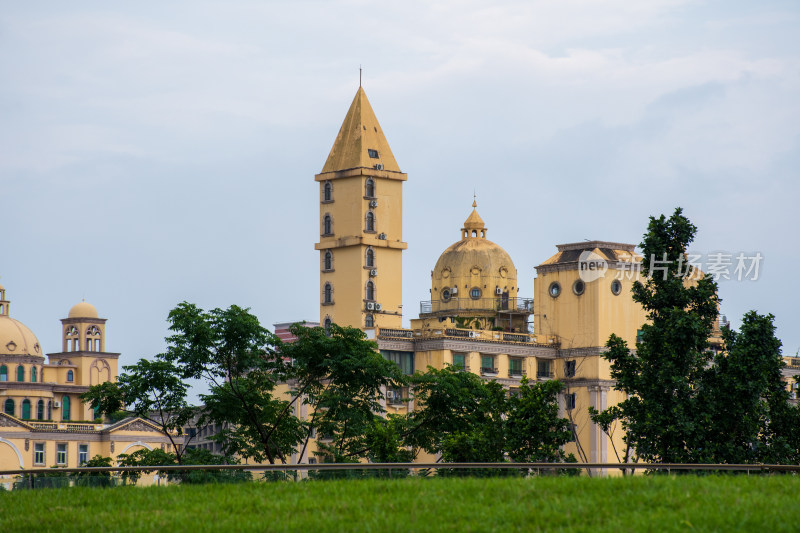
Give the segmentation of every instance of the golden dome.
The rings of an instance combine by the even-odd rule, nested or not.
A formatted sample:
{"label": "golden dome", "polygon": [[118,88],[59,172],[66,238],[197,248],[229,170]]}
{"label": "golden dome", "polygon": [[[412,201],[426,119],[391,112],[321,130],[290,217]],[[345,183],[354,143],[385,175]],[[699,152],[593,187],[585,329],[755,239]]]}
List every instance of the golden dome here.
{"label": "golden dome", "polygon": [[517,292],[517,271],[509,254],[500,246],[486,238],[486,228],[473,203],[473,210],[465,222],[462,231],[462,239],[448,247],[440,256],[432,274],[432,299],[442,299],[446,301],[451,298],[470,299],[484,299],[502,296],[515,297]]}
{"label": "golden dome", "polygon": [[69,312],[68,318],[98,318],[98,313],[95,307],[87,302],[82,301],[72,307]]}
{"label": "golden dome", "polygon": [[21,356],[42,356],[42,350],[36,337],[28,327],[16,320],[6,316],[0,316],[0,356],[12,355]]}

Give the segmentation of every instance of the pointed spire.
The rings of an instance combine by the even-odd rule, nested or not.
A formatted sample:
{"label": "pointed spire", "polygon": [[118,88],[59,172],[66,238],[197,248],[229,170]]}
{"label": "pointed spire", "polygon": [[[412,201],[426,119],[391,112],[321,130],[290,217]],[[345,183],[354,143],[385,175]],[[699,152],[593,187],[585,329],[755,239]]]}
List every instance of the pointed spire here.
{"label": "pointed spire", "polygon": [[382,165],[383,170],[401,172],[398,165],[362,87],[360,86],[348,111],[321,173],[340,171],[355,168],[373,168],[377,165]]}
{"label": "pointed spire", "polygon": [[462,229],[462,234],[464,238],[472,236],[485,238],[486,234],[486,230],[484,222],[476,210],[477,206],[476,198],[472,204],[473,210],[464,223],[464,227]]}

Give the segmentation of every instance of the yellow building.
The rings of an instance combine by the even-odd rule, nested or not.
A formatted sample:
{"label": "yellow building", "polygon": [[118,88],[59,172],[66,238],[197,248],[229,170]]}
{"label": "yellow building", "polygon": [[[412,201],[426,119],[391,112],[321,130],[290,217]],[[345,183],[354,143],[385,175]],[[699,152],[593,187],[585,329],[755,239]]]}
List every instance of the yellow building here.
{"label": "yellow building", "polygon": [[334,323],[372,330],[377,326],[400,327],[402,318],[402,251],[408,247],[402,240],[402,184],[408,177],[401,172],[363,89],[359,88],[322,170],[314,179],[320,184],[320,239],[316,246],[320,253],[320,324]]}
{"label": "yellow building", "polygon": [[117,379],[119,354],[105,351],[105,319],[99,317],[96,309],[88,303],[81,302],[71,308],[67,318],[61,320],[62,351],[44,356],[42,347],[32,330],[10,316],[10,301],[6,299],[5,289],[0,285],[0,421],[0,470],[57,466],[75,467],[98,454],[112,458],[144,448],[166,447],[170,441],[155,425],[138,418],[129,418],[114,424],[103,423],[79,397],[92,385]]}

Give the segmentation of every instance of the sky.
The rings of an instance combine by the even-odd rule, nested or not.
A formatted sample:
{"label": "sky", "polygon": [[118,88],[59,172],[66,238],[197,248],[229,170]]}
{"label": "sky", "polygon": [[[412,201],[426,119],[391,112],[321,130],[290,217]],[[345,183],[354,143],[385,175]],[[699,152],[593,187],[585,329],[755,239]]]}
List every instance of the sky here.
{"label": "sky", "polygon": [[363,67],[363,85],[401,169],[409,175],[404,187],[404,321],[417,316],[419,301],[429,299],[430,273],[440,253],[458,239],[475,193],[490,239],[504,247],[516,263],[520,296],[533,296],[534,267],[556,253],[556,244],[595,239],[639,244],[650,216],[669,215],[679,205],[699,230],[691,249],[699,254],[761,255],[757,279],[720,280],[722,311],[736,328],[747,310],[773,314],[786,356],[800,351],[797,213],[800,159],[800,5],[795,1],[574,0],[476,1],[294,1],[290,2],[177,0],[172,2],[4,2],[0,15],[0,280],[11,303],[11,314],[34,331],[46,352],[60,351],[60,322],[71,306],[85,298],[107,319],[107,351],[120,352],[122,366],[164,351],[168,312],[183,300],[205,308],[250,307],[263,324],[319,318],[318,187],[313,175],[320,172],[358,86],[359,66]]}

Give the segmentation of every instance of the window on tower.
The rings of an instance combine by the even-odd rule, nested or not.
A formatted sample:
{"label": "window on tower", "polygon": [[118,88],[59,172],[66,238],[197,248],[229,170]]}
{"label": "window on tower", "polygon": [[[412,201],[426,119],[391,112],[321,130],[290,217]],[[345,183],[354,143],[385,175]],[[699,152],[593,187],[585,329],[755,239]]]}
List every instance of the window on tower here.
{"label": "window on tower", "polygon": [[374,267],[375,265],[375,253],[373,249],[369,247],[366,251],[366,256],[365,260],[367,268],[368,267]]}
{"label": "window on tower", "polygon": [[375,183],[373,179],[372,178],[368,178],[365,183],[365,196],[369,198],[374,198],[375,196]]}
{"label": "window on tower", "polygon": [[379,158],[379,154],[377,150],[372,149],[368,149],[368,154],[370,158],[374,158],[375,159]]}
{"label": "window on tower", "polygon": [[323,190],[323,201],[326,202],[331,202],[332,200],[332,186],[331,182],[328,181],[324,183]]}
{"label": "window on tower", "polygon": [[329,271],[332,270],[332,264],[333,256],[332,252],[329,250],[327,251],[326,251],[324,255],[323,270]]}
{"label": "window on tower", "polygon": [[332,286],[329,282],[324,285],[323,298],[323,303],[328,304],[329,304],[333,303],[332,296]]}
{"label": "window on tower", "polygon": [[369,301],[374,301],[375,299],[375,285],[372,281],[368,281],[366,286],[366,290],[365,299]]}
{"label": "window on tower", "polygon": [[328,214],[326,214],[323,219],[323,235],[331,235],[333,234],[332,227],[332,217]]}
{"label": "window on tower", "polygon": [[369,328],[374,327],[374,318],[372,314],[367,314],[365,318],[365,327]]}
{"label": "window on tower", "polygon": [[375,216],[373,212],[369,211],[366,215],[366,219],[365,230],[369,232],[374,232],[375,230]]}

